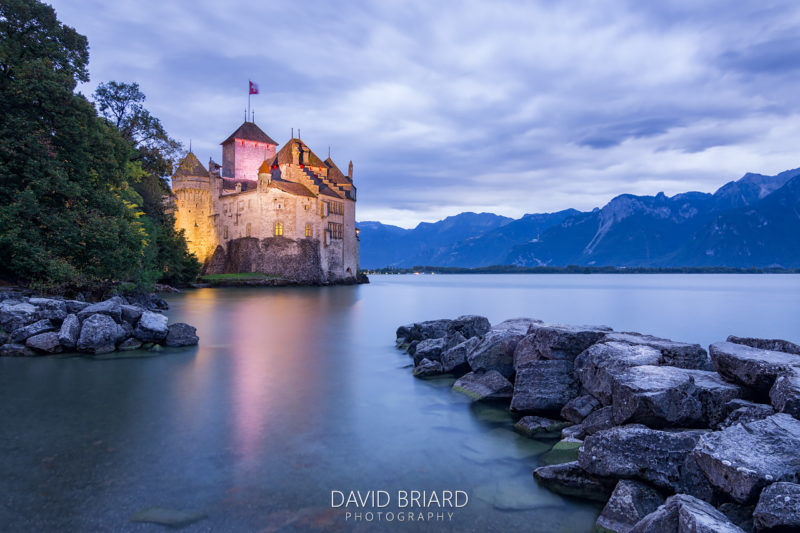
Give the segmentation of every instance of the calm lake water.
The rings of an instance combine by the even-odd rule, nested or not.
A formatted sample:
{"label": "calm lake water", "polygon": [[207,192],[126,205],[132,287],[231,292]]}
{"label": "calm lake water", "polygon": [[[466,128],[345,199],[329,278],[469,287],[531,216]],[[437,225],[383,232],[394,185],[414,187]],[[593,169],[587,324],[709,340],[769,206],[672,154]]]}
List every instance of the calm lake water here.
{"label": "calm lake water", "polygon": [[[513,420],[503,408],[473,405],[449,389],[452,380],[414,380],[407,356],[394,349],[394,330],[401,323],[472,313],[487,315],[492,322],[523,316],[574,324],[600,324],[708,345],[731,334],[800,340],[800,275],[427,275],[423,276],[373,276],[371,285],[351,287],[264,289],[203,289],[170,296],[170,319],[196,325],[201,346],[155,356],[103,361],[79,358],[0,359],[0,529],[11,531],[164,531],[163,526],[129,522],[131,515],[152,506],[207,514],[184,531],[429,530],[570,532],[591,530],[600,506],[562,498],[536,486],[530,471],[552,459],[547,453],[554,441],[527,440],[510,431]],[[331,508],[331,491],[389,490],[393,503],[382,511],[398,512],[395,497],[398,490],[464,490],[470,495],[467,507],[453,510],[453,520],[421,523],[345,520],[345,510]]]}

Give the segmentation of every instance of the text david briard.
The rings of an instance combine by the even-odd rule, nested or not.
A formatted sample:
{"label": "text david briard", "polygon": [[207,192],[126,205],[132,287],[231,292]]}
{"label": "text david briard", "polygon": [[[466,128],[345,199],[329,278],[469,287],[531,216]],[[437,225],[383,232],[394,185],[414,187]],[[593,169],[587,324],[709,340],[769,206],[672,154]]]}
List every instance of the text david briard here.
{"label": "text david briard", "polygon": [[[464,508],[468,503],[469,497],[464,490],[444,490],[438,491],[416,490],[398,490],[393,493],[385,490],[347,491],[331,490],[331,507],[346,509],[345,519],[357,521],[439,521],[452,520],[454,512],[448,509]],[[390,505],[395,510],[389,510]]]}

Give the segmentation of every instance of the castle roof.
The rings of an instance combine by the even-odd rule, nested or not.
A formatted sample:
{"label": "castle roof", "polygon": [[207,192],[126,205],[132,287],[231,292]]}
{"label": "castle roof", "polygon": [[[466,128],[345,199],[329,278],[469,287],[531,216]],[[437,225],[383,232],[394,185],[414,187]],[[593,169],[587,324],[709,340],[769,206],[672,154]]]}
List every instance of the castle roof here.
{"label": "castle roof", "polygon": [[194,176],[208,176],[208,171],[200,162],[192,152],[189,152],[178,165],[173,176],[183,177]]}
{"label": "castle roof", "polygon": [[303,185],[299,183],[277,179],[271,179],[269,186],[271,188],[275,188],[288,193],[300,196],[316,197],[313,193]]}
{"label": "castle roof", "polygon": [[221,144],[226,144],[236,139],[249,140],[259,142],[263,142],[268,144],[277,145],[277,142],[270,137],[254,123],[245,121],[240,127],[225,140]]}
{"label": "castle roof", "polygon": [[343,174],[336,164],[332,160],[330,157],[324,161],[325,165],[329,168],[328,175],[329,180],[337,184],[342,184],[351,183],[347,176]]}
{"label": "castle roof", "polygon": [[305,163],[310,166],[321,167],[326,166],[322,160],[300,139],[292,138],[280,149],[276,155],[278,165],[289,164],[293,164],[292,151],[292,147],[295,145],[300,153],[307,151],[309,152],[309,161]]}

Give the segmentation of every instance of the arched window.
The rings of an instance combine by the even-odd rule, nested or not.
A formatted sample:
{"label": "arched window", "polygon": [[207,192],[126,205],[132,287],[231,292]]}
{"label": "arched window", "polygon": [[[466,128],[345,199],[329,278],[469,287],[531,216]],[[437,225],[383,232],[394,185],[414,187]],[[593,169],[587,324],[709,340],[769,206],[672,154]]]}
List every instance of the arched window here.
{"label": "arched window", "polygon": [[283,236],[283,223],[279,221],[276,221],[274,225],[274,235],[277,236]]}

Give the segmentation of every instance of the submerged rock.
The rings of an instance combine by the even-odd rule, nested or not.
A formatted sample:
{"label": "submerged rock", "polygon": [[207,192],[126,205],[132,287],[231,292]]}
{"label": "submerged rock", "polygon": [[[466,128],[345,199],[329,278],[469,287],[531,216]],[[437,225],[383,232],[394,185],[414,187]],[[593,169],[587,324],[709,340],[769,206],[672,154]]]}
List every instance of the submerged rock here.
{"label": "submerged rock", "polygon": [[520,433],[533,438],[551,438],[558,437],[563,429],[571,424],[568,422],[537,416],[525,416],[514,425],[514,429]]}
{"label": "submerged rock", "polygon": [[7,343],[0,346],[0,356],[7,357],[25,357],[34,355],[34,353],[31,349],[24,345],[15,343]]}
{"label": "submerged rock", "polygon": [[656,510],[666,499],[655,489],[641,482],[630,480],[619,480],[612,494],[597,520],[596,525],[599,530],[617,533],[628,533],[638,521]]}
{"label": "submerged rock", "polygon": [[533,473],[535,479],[542,485],[550,490],[559,494],[604,502],[608,499],[616,484],[616,480],[612,478],[606,478],[590,474],[580,467],[577,461],[553,465],[543,466],[535,469]]}
{"label": "submerged rock", "polygon": [[745,345],[726,342],[721,342],[710,345],[711,358],[718,373],[729,381],[754,389],[757,393],[766,394],[773,385],[778,376],[795,368],[800,369],[800,356],[795,354],[754,348]]}
{"label": "submerged rock", "polygon": [[123,341],[118,345],[117,349],[121,351],[129,351],[136,350],[142,348],[143,344],[140,340],[130,337]]}
{"label": "submerged rock", "polygon": [[512,397],[513,385],[501,374],[495,370],[489,370],[484,372],[478,371],[471,372],[463,376],[454,383],[453,390],[462,393],[469,397],[474,401],[489,399],[507,399]]}
{"label": "submerged rock", "polygon": [[636,523],[628,532],[633,533],[745,533],[742,529],[733,523],[723,514],[708,503],[690,495],[684,494],[677,494],[667,499],[665,503]]}
{"label": "submerged rock", "polygon": [[565,360],[544,360],[531,362],[517,371],[511,409],[521,413],[559,413],[566,403],[578,396],[578,385],[573,375],[573,365],[571,361]]}
{"label": "submerged rock", "polygon": [[758,530],[795,531],[800,531],[800,485],[786,482],[777,482],[767,487],[762,491],[756,507],[753,514],[754,524]]}
{"label": "submerged rock", "polygon": [[139,511],[130,517],[130,522],[141,522],[152,523],[175,528],[182,528],[207,518],[206,514],[202,512],[187,511],[158,507],[151,507]]}

